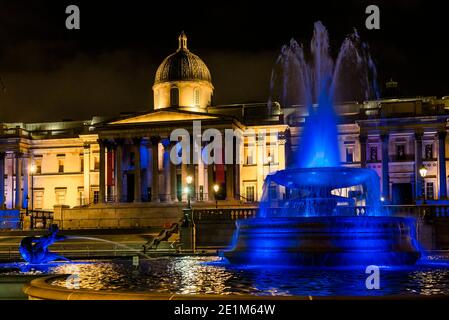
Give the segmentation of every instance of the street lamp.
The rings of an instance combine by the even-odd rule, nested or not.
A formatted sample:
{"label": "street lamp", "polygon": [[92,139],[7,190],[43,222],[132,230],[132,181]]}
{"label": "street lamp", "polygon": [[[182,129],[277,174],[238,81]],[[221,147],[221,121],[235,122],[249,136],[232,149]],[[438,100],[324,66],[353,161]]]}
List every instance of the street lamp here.
{"label": "street lamp", "polygon": [[[34,176],[37,170],[36,166],[34,164],[30,166],[31,180],[31,211],[35,210],[34,209]],[[28,205],[27,206],[28,208]]]}
{"label": "street lamp", "polygon": [[216,208],[218,208],[218,203],[217,194],[219,190],[219,185],[217,184],[216,183],[213,187],[213,188],[215,195],[216,204]]}
{"label": "street lamp", "polygon": [[422,186],[422,190],[423,204],[425,204],[426,197],[425,192],[425,178],[427,174],[428,169],[423,165],[419,170],[420,176],[422,177],[423,181],[422,180],[423,185]]}
{"label": "street lamp", "polygon": [[271,154],[268,154],[267,160],[269,169],[268,172],[269,175],[271,172],[271,163],[273,160],[273,156],[272,158]]}
{"label": "street lamp", "polygon": [[188,201],[188,208],[192,207],[191,206],[190,200],[191,201],[190,197],[191,189],[190,191],[191,187],[191,186],[193,179],[193,177],[191,176],[187,176],[186,178],[187,186],[186,190]]}

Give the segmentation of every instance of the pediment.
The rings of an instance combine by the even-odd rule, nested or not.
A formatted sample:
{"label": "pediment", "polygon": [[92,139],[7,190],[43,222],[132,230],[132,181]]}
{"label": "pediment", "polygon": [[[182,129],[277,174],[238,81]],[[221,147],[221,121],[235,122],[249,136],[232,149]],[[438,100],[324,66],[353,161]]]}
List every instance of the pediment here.
{"label": "pediment", "polygon": [[157,111],[149,113],[118,120],[108,123],[114,125],[127,124],[148,123],[163,122],[184,121],[203,120],[218,119],[218,117],[216,116],[199,113],[182,112],[164,111]]}

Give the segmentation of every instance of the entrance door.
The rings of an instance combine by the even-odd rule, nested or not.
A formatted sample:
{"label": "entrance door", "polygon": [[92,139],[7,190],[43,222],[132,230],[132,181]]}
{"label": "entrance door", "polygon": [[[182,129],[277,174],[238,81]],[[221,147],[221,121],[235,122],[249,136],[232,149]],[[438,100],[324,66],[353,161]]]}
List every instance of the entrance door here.
{"label": "entrance door", "polygon": [[127,176],[127,202],[133,202],[134,200],[134,173],[128,173]]}
{"label": "entrance door", "polygon": [[411,183],[396,183],[392,185],[392,194],[393,198],[392,200],[393,204],[398,205],[409,204],[413,204],[413,200],[412,185]]}

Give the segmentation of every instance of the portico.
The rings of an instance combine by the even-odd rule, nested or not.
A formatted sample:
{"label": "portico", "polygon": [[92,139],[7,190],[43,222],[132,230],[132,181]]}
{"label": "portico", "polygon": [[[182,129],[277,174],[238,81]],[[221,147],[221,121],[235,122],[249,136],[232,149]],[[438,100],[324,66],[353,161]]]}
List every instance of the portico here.
{"label": "portico", "polygon": [[[208,201],[215,200],[215,195],[211,192],[214,184],[219,184],[224,191],[223,200],[239,199],[239,182],[235,177],[239,177],[240,165],[219,163],[208,164],[204,162],[206,142],[202,141],[200,145],[202,157],[197,157],[199,161],[193,162],[194,152],[193,134],[199,134],[193,130],[193,121],[200,122],[202,132],[211,129],[221,131],[224,145],[225,129],[244,129],[243,125],[237,120],[232,117],[172,109],[173,110],[155,111],[136,116],[122,118],[97,125],[95,129],[98,139],[100,163],[99,184],[99,203],[147,202],[162,203],[178,202],[186,200],[186,177],[190,175],[193,179],[193,193],[191,197],[197,201]],[[185,129],[190,140],[188,150],[183,150],[180,141],[170,141],[170,134],[180,128]],[[171,153],[177,155],[181,163],[173,163],[170,158]]]}

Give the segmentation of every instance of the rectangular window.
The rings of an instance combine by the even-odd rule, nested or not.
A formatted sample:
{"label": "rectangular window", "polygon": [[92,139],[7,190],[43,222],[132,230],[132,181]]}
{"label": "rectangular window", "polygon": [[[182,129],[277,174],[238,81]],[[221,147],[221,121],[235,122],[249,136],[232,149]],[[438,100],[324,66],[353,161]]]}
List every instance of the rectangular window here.
{"label": "rectangular window", "polygon": [[255,190],[254,186],[247,186],[246,189],[246,195],[247,201],[252,202],[256,201],[255,200]]}
{"label": "rectangular window", "polygon": [[425,146],[425,159],[429,160],[433,158],[433,146],[432,144],[428,144],[426,145]]}
{"label": "rectangular window", "polygon": [[402,145],[397,145],[396,148],[396,152],[397,160],[404,160],[406,159],[405,150],[405,145],[401,144]]}
{"label": "rectangular window", "polygon": [[42,159],[40,156],[39,158],[35,158],[34,161],[35,170],[34,174],[41,174],[42,172]]}
{"label": "rectangular window", "polygon": [[64,205],[66,200],[66,191],[68,191],[64,188],[58,189],[59,188],[55,189],[55,201],[56,205]]}
{"label": "rectangular window", "polygon": [[254,165],[254,156],[253,152],[254,148],[253,146],[247,146],[249,147],[245,147],[244,150],[245,164],[248,165]]}
{"label": "rectangular window", "polygon": [[58,171],[56,172],[61,173],[65,172],[64,171],[64,168],[65,154],[57,154],[58,166]]}
{"label": "rectangular window", "polygon": [[254,164],[254,162],[252,154],[248,154],[247,157],[247,164],[250,165]]}
{"label": "rectangular window", "polygon": [[370,147],[370,161],[378,161],[377,150],[377,146],[374,146]]}
{"label": "rectangular window", "polygon": [[58,159],[58,173],[63,173],[64,171],[64,160],[62,159]]}
{"label": "rectangular window", "polygon": [[351,146],[350,148],[346,148],[346,162],[348,163],[352,163],[353,161],[353,149]]}
{"label": "rectangular window", "polygon": [[35,190],[34,193],[34,203],[30,205],[33,207],[32,210],[42,210],[43,208],[44,202],[43,204],[44,196],[44,190]]}
{"label": "rectangular window", "polygon": [[431,200],[435,199],[434,198],[434,183],[432,182],[427,182],[426,185],[426,199]]}
{"label": "rectangular window", "polygon": [[95,190],[93,193],[93,203],[96,204],[99,202],[99,190]]}
{"label": "rectangular window", "polygon": [[84,155],[80,155],[80,172],[84,172]]}
{"label": "rectangular window", "polygon": [[98,170],[100,169],[100,165],[99,156],[94,156],[94,170]]}

